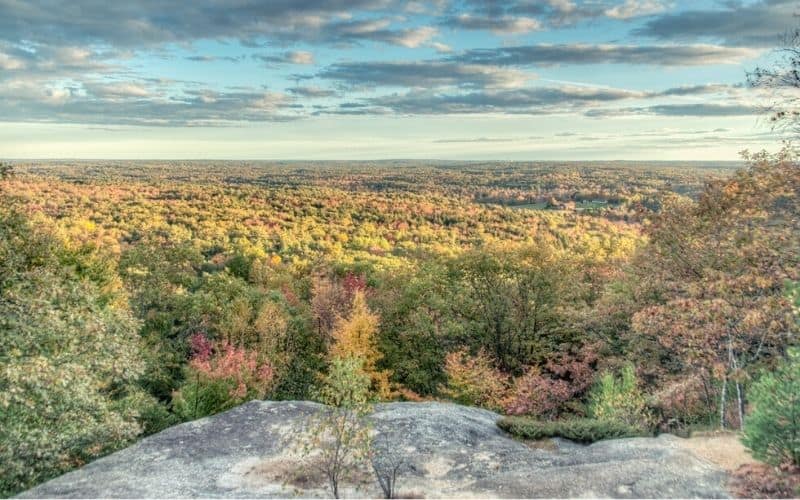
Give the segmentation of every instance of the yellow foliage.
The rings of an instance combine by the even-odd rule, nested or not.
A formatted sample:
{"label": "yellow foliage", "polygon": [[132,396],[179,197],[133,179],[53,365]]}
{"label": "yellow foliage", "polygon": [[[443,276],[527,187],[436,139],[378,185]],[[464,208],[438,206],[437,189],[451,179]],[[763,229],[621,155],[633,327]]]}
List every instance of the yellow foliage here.
{"label": "yellow foliage", "polygon": [[380,318],[370,310],[362,291],[355,291],[351,311],[347,318],[339,318],[336,322],[332,335],[334,341],[330,351],[330,356],[338,358],[356,357],[363,361],[363,369],[370,377],[372,388],[377,394],[380,399],[389,399],[394,395],[389,381],[390,371],[380,370],[376,366],[382,357],[377,345],[377,335]]}

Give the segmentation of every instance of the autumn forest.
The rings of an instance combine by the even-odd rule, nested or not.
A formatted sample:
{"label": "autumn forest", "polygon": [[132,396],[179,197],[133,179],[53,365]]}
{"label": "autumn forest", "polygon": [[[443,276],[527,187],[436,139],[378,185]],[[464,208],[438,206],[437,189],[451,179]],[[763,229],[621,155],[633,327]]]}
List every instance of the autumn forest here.
{"label": "autumn forest", "polygon": [[682,433],[697,427],[741,428],[751,405],[751,389],[763,370],[778,367],[797,338],[798,223],[800,178],[791,149],[775,155],[753,154],[743,164],[640,163],[460,163],[452,162],[276,163],[254,162],[17,162],[3,166],[0,252],[3,347],[2,433],[18,446],[2,448],[3,492],[13,492],[171,425],[224,411],[250,399],[316,399],[321,378],[337,360],[357,358],[374,400],[449,400],[545,422],[612,422],[593,431],[602,434]]}

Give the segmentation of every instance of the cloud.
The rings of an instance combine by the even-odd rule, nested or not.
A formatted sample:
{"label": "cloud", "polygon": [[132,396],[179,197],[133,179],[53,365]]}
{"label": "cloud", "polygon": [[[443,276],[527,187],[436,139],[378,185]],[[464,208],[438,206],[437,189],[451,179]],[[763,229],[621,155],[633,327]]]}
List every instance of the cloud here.
{"label": "cloud", "polygon": [[483,65],[473,65],[440,61],[412,61],[410,62],[346,62],[334,64],[322,70],[317,76],[321,78],[338,82],[348,87],[386,87],[431,88],[451,86],[457,87],[506,88],[523,86],[532,76],[515,70]]}
{"label": "cloud", "polygon": [[[774,40],[780,23],[793,23],[794,2],[772,0],[727,1],[714,8],[664,13],[669,0],[443,0],[406,2],[399,0],[238,0],[229,3],[216,0],[138,0],[134,2],[109,2],[105,0],[50,0],[46,2],[0,1],[0,120],[94,123],[101,125],[192,125],[296,119],[316,113],[365,114],[505,113],[552,114],[593,112],[613,116],[613,106],[625,105],[618,113],[689,116],[690,101],[702,96],[708,112],[731,117],[749,106],[735,88],[719,84],[690,85],[659,91],[631,90],[575,85],[534,86],[533,67],[562,65],[625,64],[672,67],[738,63],[762,54],[767,34]],[[457,47],[474,43],[463,36],[465,30],[511,35],[575,25],[590,18],[623,21],[641,17],[636,34],[651,38],[649,45],[560,43],[493,47],[456,52],[445,41]],[[237,84],[251,79],[250,86],[221,88],[207,83],[147,78],[153,58],[240,63]],[[418,48],[445,54],[431,60],[358,60],[374,44],[390,46],[388,59]],[[262,71],[259,64],[296,66],[298,75]],[[242,55],[217,55],[206,47],[243,45]],[[185,63],[160,71],[176,76],[185,70]],[[321,68],[314,57],[318,54],[337,62]],[[444,27],[458,31],[448,40]],[[342,103],[345,89],[353,95]],[[285,91],[265,91],[266,86]]]}
{"label": "cloud", "polygon": [[338,94],[333,90],[310,86],[297,86],[286,89],[287,91],[296,96],[307,98],[319,98],[332,97]]}
{"label": "cloud", "polygon": [[311,52],[305,51],[288,51],[281,54],[275,55],[252,55],[253,58],[269,64],[284,64],[307,65],[314,64],[314,56]]}
{"label": "cloud", "polygon": [[652,115],[676,117],[719,117],[742,116],[753,116],[763,113],[763,108],[759,106],[744,104],[691,103],[693,104],[664,104],[642,107],[634,107],[614,109],[595,109],[586,111],[585,115],[599,118],[641,115]]}
{"label": "cloud", "polygon": [[140,83],[128,82],[102,83],[93,82],[91,83],[84,83],[83,87],[89,95],[101,99],[108,99],[112,100],[132,98],[145,98],[149,97],[153,94],[150,89]]}
{"label": "cloud", "polygon": [[244,56],[224,56],[202,55],[193,55],[191,56],[186,56],[185,59],[190,61],[199,62],[214,62],[218,61],[237,62],[241,62],[244,58]]}
{"label": "cloud", "polygon": [[603,44],[599,45],[581,44],[539,44],[533,45],[469,50],[457,56],[452,56],[450,60],[471,64],[486,64],[498,66],[522,66],[535,65],[539,66],[612,63],[663,66],[690,66],[716,64],[734,64],[742,60],[757,56],[761,52],[753,49],[702,44],[688,45],[664,45],[652,46]]}
{"label": "cloud", "polygon": [[79,123],[102,125],[194,126],[211,125],[217,126],[233,123],[253,121],[283,121],[297,119],[300,115],[293,100],[289,95],[277,92],[249,91],[222,92],[209,89],[189,89],[176,96],[162,91],[156,85],[150,86],[145,81],[125,82],[88,82],[76,87],[42,86],[36,81],[11,80],[0,83],[0,121]]}
{"label": "cloud", "polygon": [[120,68],[115,64],[111,64],[109,60],[124,58],[126,54],[115,51],[102,51],[79,46],[64,46],[54,47],[28,43],[10,43],[0,41],[0,69],[4,70],[0,75],[0,81],[6,78],[17,78],[21,73],[30,78],[38,76],[55,75],[62,78],[89,73],[105,72]]}
{"label": "cloud", "polygon": [[629,19],[657,14],[667,10],[667,6],[662,1],[654,0],[626,0],[624,3],[607,9],[604,13],[607,17],[618,19]]}
{"label": "cloud", "polygon": [[538,20],[530,17],[504,16],[496,17],[471,14],[466,13],[450,17],[444,20],[442,24],[450,28],[456,29],[479,30],[490,31],[496,34],[504,35],[511,34],[526,33],[542,29],[542,23]]}
{"label": "cloud", "polygon": [[637,35],[656,38],[661,40],[682,41],[712,40],[732,46],[753,47],[772,47],[777,45],[781,34],[787,30],[796,26],[797,20],[795,16],[800,8],[795,0],[763,0],[753,3],[745,4],[739,1],[723,2],[723,9],[689,10],[661,15],[648,21],[645,25],[633,32]]}
{"label": "cloud", "polygon": [[8,71],[24,69],[26,66],[25,62],[21,59],[10,54],[4,52],[0,52],[0,70]]}
{"label": "cloud", "polygon": [[[15,41],[26,39],[49,45],[76,44],[139,48],[174,43],[184,43],[207,39],[235,39],[256,44],[260,40],[340,42],[349,38],[348,30],[354,22],[341,21],[355,11],[368,12],[390,12],[403,3],[389,0],[329,0],[277,1],[243,0],[235,2],[221,2],[217,0],[194,0],[190,2],[143,0],[132,2],[110,2],[103,0],[53,0],[49,2],[0,2],[0,39]],[[386,25],[377,40],[390,41],[394,38]],[[408,40],[409,33],[397,33],[396,40]]]}
{"label": "cloud", "polygon": [[444,114],[478,114],[482,113],[543,115],[572,114],[586,114],[594,117],[645,114],[654,114],[680,116],[691,116],[691,108],[701,109],[696,116],[707,116],[714,112],[721,116],[732,116],[740,114],[752,114],[754,107],[745,105],[692,103],[662,104],[638,107],[615,108],[607,106],[628,101],[674,99],[677,95],[681,98],[714,94],[723,94],[734,91],[734,87],[713,84],[685,87],[669,88],[657,91],[646,91],[601,87],[567,85],[559,86],[545,86],[511,89],[488,89],[465,92],[443,92],[427,89],[363,99],[359,102],[349,102],[346,107],[329,108],[322,111],[337,114],[387,114],[391,113],[417,115]]}
{"label": "cloud", "polygon": [[332,43],[357,43],[366,41],[386,43],[411,48],[419,47],[432,38],[438,33],[434,27],[424,26],[411,28],[391,29],[392,20],[385,18],[373,19],[346,20],[331,23],[323,27],[319,32],[317,39]]}
{"label": "cloud", "polygon": [[660,96],[687,96],[708,94],[717,93],[723,93],[732,94],[744,88],[744,85],[734,85],[710,83],[709,84],[689,85],[675,87],[656,93]]}
{"label": "cloud", "polygon": [[453,48],[448,45],[440,42],[430,42],[428,45],[436,50],[437,53],[444,54],[448,54],[453,52]]}
{"label": "cloud", "polygon": [[556,114],[569,113],[590,103],[600,103],[647,97],[648,93],[621,89],[564,86],[566,87],[541,87],[514,89],[485,90],[462,93],[446,93],[427,90],[417,90],[402,94],[396,94],[364,99],[358,108],[360,114],[379,113],[377,114],[393,113],[422,115],[441,114],[507,113],[514,114]]}
{"label": "cloud", "polygon": [[436,143],[490,143],[509,142],[513,142],[519,140],[515,138],[500,138],[480,137],[475,138],[455,139],[441,139],[430,141]]}
{"label": "cloud", "polygon": [[416,48],[422,45],[436,35],[439,32],[434,28],[425,26],[420,28],[400,30],[389,34],[383,38],[378,38],[378,40],[403,46],[409,48]]}

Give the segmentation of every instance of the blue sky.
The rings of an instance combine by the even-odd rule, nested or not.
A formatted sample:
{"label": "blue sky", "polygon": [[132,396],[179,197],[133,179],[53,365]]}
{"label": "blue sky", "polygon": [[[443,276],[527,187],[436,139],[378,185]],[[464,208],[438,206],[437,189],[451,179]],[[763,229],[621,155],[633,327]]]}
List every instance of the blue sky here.
{"label": "blue sky", "polygon": [[772,61],[782,33],[794,27],[800,2],[781,0],[720,1],[656,0],[449,0],[420,1],[370,0],[220,0],[111,2],[103,0],[37,1],[0,0],[0,157],[323,159],[437,158],[448,159],[667,159],[734,160],[742,149],[774,148],[777,140],[759,116],[774,96],[744,86],[746,71]]}

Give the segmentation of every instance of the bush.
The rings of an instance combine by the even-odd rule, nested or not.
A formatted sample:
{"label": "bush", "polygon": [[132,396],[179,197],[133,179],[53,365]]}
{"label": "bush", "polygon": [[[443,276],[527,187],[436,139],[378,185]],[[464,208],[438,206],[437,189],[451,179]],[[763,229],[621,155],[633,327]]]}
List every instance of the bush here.
{"label": "bush", "polygon": [[193,355],[189,365],[186,382],[173,398],[173,411],[184,420],[190,420],[224,411],[250,400],[264,398],[273,384],[273,369],[269,363],[258,359],[257,353],[224,342],[212,343],[201,334],[197,334],[191,337]]}
{"label": "bush", "polygon": [[592,366],[598,359],[592,347],[587,345],[576,355],[566,353],[547,361],[544,372],[538,367],[531,367],[521,376],[514,379],[511,395],[504,403],[505,413],[513,415],[529,415],[541,418],[555,418],[565,413],[574,412],[580,397],[593,382],[595,373]]}
{"label": "bush", "polygon": [[552,421],[541,421],[526,417],[505,417],[497,423],[500,428],[518,438],[535,440],[555,437],[559,437],[582,443],[590,443],[606,439],[642,436],[642,431],[634,427],[618,421],[582,418]]}
{"label": "bush", "polygon": [[591,417],[600,420],[621,422],[629,426],[642,429],[647,429],[651,426],[652,418],[648,411],[645,397],[639,388],[634,366],[630,363],[623,367],[620,378],[615,377],[613,373],[607,372],[602,375],[598,383],[593,389],[590,395],[589,413]]}
{"label": "bush", "polygon": [[141,402],[137,405],[138,409],[138,420],[143,430],[143,435],[150,435],[161,431],[173,425],[180,423],[180,419],[168,409],[166,405],[160,403],[154,398],[148,394],[143,393],[137,394],[137,399],[141,399]]}
{"label": "bush", "polygon": [[787,464],[779,466],[772,466],[760,463],[743,464],[733,473],[729,488],[735,498],[797,498],[800,494],[800,467]]}
{"label": "bush", "polygon": [[775,465],[785,462],[800,466],[800,349],[794,348],[788,351],[787,358],[774,372],[766,372],[754,383],[749,394],[750,401],[754,408],[750,415],[746,417],[742,441],[752,452],[754,457]]}
{"label": "bush", "polygon": [[500,409],[507,390],[505,376],[493,367],[491,358],[483,351],[472,357],[464,350],[447,354],[445,361],[445,370],[448,380],[447,386],[442,389],[442,393],[459,404],[483,407],[494,410]]}

